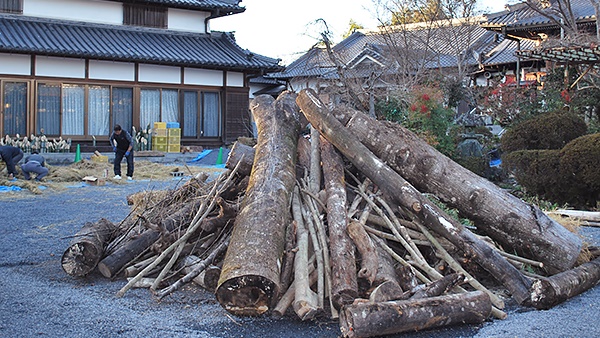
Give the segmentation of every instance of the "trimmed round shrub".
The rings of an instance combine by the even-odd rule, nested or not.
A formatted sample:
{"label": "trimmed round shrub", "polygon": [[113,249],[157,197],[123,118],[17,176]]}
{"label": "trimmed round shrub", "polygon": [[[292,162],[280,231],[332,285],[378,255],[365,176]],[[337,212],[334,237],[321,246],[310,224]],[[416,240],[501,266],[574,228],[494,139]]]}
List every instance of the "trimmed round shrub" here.
{"label": "trimmed round shrub", "polygon": [[579,195],[569,197],[572,199],[577,200],[580,205],[596,206],[597,202],[600,197],[600,133],[584,135],[568,143],[560,152],[560,171],[563,177],[568,178],[574,186],[570,188]]}
{"label": "trimmed round shrub", "polygon": [[[560,191],[565,188],[564,183],[559,172],[560,150],[518,150],[502,156],[503,166],[507,171],[511,172],[522,187],[529,193],[541,196],[551,201],[556,202],[561,199],[561,195]],[[564,203],[563,201],[558,203]]]}
{"label": "trimmed round shrub", "polygon": [[558,112],[539,115],[516,125],[509,129],[502,137],[501,142],[503,151],[506,153],[519,150],[533,150],[560,149],[572,140],[586,134],[587,128],[585,121],[578,116],[573,114]]}
{"label": "trimmed round shrub", "polygon": [[562,150],[520,150],[503,155],[503,167],[513,173],[516,179],[526,192],[537,195],[557,204],[566,204],[579,208],[596,207],[600,198],[600,134],[590,134],[578,138],[570,142]]}

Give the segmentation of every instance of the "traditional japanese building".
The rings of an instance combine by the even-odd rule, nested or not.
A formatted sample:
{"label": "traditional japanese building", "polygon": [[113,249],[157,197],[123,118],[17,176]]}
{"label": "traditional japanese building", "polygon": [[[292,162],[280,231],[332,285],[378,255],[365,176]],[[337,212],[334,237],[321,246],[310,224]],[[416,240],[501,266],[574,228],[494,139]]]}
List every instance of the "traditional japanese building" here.
{"label": "traditional japanese building", "polygon": [[279,60],[255,54],[238,46],[232,33],[210,31],[210,20],[246,11],[237,0],[2,0],[0,5],[0,136],[26,135],[43,133],[47,136],[69,138],[79,143],[90,144],[93,139],[107,141],[113,125],[119,124],[128,130],[152,127],[154,122],[178,122],[181,128],[181,143],[191,145],[217,146],[234,141],[239,136],[246,136],[252,131],[249,113],[250,79],[268,72],[281,70]]}

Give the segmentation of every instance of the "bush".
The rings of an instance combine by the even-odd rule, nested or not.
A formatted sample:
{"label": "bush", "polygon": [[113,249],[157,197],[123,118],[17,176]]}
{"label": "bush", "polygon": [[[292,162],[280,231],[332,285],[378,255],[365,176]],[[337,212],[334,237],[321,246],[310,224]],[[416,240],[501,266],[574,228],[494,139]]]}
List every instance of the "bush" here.
{"label": "bush", "polygon": [[525,150],[515,151],[503,156],[503,166],[514,174],[518,182],[525,188],[526,192],[538,195],[554,203],[563,204],[567,203],[575,207],[596,207],[600,196],[600,171],[597,167],[600,163],[600,134],[590,134],[578,138],[570,142],[562,150]]}
{"label": "bush", "polygon": [[502,137],[501,142],[503,151],[506,153],[519,150],[527,150],[560,149],[572,140],[586,134],[587,128],[584,120],[574,114],[562,113],[549,113],[534,117],[516,125],[507,131]]}
{"label": "bush", "polygon": [[560,190],[564,188],[559,169],[560,155],[560,150],[520,150],[504,155],[502,163],[505,169],[512,173],[520,184],[530,194],[535,194],[552,201],[560,203],[566,203],[560,200],[561,196]]}
{"label": "bush", "polygon": [[567,144],[560,152],[560,171],[563,177],[568,178],[572,185],[571,190],[580,195],[570,197],[576,200],[581,205],[595,206],[600,197],[600,133],[582,136],[576,139]]}

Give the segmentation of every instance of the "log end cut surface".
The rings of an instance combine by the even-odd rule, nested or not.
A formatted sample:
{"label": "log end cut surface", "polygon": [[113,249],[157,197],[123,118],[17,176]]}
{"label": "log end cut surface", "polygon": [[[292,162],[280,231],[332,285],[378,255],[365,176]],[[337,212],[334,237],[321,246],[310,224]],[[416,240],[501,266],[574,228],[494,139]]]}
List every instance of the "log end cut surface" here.
{"label": "log end cut surface", "polygon": [[217,288],[216,295],[218,301],[227,311],[235,315],[242,316],[258,316],[263,314],[268,311],[271,306],[271,301],[278,291],[277,285],[272,281],[261,276],[251,275],[245,275],[243,276],[230,279],[224,282]]}
{"label": "log end cut surface", "polygon": [[68,274],[72,276],[81,277],[86,275],[96,267],[99,258],[101,254],[98,250],[96,246],[90,243],[80,242],[72,245],[64,252],[61,261],[62,269]]}

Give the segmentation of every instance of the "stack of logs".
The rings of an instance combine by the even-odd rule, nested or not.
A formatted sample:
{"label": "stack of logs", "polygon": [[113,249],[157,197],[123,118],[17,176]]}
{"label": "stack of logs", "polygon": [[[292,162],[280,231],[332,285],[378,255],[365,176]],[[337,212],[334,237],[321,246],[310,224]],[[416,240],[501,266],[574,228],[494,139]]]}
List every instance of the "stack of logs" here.
{"label": "stack of logs", "polygon": [[[260,95],[250,103],[259,133],[255,147],[235,143],[226,162],[229,170],[211,181],[197,176],[172,192],[145,192],[132,197],[133,211],[117,226],[105,219],[83,226],[61,258],[65,272],[80,277],[97,268],[108,279],[126,275],[129,281],[117,294],[122,297],[132,286],[147,285],[159,300],[192,280],[215,294],[220,304],[232,314],[254,316],[269,313],[278,317],[293,312],[302,320],[325,316],[339,318],[341,333],[348,337],[364,337],[431,328],[446,325],[481,322],[490,317],[503,318],[505,291],[520,305],[547,309],[594,286],[600,278],[600,260],[577,261],[584,256],[582,240],[532,206],[463,168],[397,124],[378,121],[345,106],[328,107],[311,89],[296,94],[287,92],[276,98]],[[471,223],[464,225],[448,212],[456,212]],[[301,135],[310,121],[310,135]]]}

